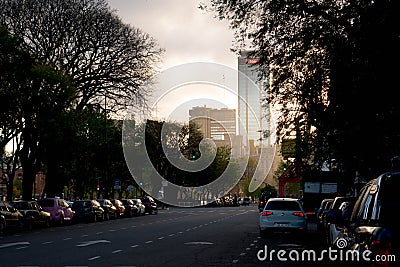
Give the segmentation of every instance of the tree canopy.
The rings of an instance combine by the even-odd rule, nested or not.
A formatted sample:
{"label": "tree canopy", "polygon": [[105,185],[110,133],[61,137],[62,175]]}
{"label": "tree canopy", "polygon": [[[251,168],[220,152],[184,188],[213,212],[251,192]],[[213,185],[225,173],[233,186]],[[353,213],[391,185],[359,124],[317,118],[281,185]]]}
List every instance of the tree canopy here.
{"label": "tree canopy", "polygon": [[[40,170],[46,173],[46,190],[51,196],[58,192],[63,184],[67,183],[65,174],[66,166],[79,170],[77,160],[93,158],[76,152],[87,153],[77,147],[88,141],[88,132],[95,132],[102,140],[107,128],[110,113],[114,114],[128,106],[141,110],[144,106],[148,92],[141,85],[155,74],[163,51],[151,36],[132,26],[124,23],[110,7],[106,0],[90,0],[86,1],[72,0],[29,0],[25,1],[11,0],[0,0],[0,25],[7,35],[1,34],[1,48],[6,53],[1,56],[0,69],[8,69],[1,76],[0,93],[5,104],[0,109],[2,121],[1,136],[2,150],[11,139],[18,141],[14,155],[14,162],[20,161],[24,171],[23,186],[23,199],[31,199],[34,180]],[[91,122],[98,121],[99,116],[103,122],[101,130],[85,127],[81,123],[90,126]],[[104,169],[104,160],[96,163],[95,169]],[[104,157],[106,145],[103,141],[102,151],[96,151]],[[70,169],[69,176],[74,171]],[[108,132],[115,130],[111,127]]]}
{"label": "tree canopy", "polygon": [[396,75],[400,55],[399,2],[387,0],[377,1],[366,0],[348,1],[339,1],[333,0],[319,1],[262,0],[250,1],[242,0],[234,1],[212,0],[210,5],[199,6],[215,13],[218,19],[230,21],[230,27],[236,31],[234,51],[249,49],[260,59],[261,78],[269,81],[267,89],[268,96],[265,100],[279,110],[277,133],[279,138],[284,139],[292,132],[297,132],[298,148],[304,150],[298,156],[303,163],[311,163],[317,167],[334,158],[341,170],[352,175],[358,170],[369,176],[389,169],[390,158],[400,153],[399,128],[396,124],[400,117],[396,94],[398,86]]}

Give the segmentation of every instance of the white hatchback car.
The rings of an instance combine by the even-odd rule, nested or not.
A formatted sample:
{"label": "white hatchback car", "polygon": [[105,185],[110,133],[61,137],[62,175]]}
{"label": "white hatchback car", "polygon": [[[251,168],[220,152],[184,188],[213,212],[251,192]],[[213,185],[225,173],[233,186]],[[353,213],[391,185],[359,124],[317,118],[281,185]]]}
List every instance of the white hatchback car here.
{"label": "white hatchback car", "polygon": [[292,198],[270,198],[267,202],[264,208],[260,214],[259,228],[260,232],[260,236],[265,236],[270,233],[277,232],[290,232],[305,233],[307,230],[307,216],[303,208],[301,203],[298,199]]}

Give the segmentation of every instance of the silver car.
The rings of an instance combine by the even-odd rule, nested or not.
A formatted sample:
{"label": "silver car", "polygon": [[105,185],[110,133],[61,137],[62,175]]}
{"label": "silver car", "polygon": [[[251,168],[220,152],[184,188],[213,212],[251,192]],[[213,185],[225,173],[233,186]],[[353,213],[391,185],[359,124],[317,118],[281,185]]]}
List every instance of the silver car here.
{"label": "silver car", "polygon": [[264,208],[260,214],[259,220],[259,224],[260,236],[265,236],[270,233],[277,232],[290,232],[305,233],[307,230],[307,216],[303,208],[301,203],[298,199],[290,198],[270,198],[267,202]]}

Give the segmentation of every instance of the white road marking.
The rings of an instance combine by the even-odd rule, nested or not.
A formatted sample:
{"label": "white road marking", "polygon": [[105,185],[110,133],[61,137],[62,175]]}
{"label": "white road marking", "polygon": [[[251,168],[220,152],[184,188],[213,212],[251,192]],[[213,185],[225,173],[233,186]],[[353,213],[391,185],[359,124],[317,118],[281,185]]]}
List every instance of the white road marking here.
{"label": "white road marking", "polygon": [[106,240],[95,240],[91,241],[81,242],[81,244],[75,246],[82,247],[83,247],[96,244],[103,243],[111,243],[110,241]]}
{"label": "white road marking", "polygon": [[189,242],[183,243],[186,245],[211,245],[215,244],[211,242],[200,241],[197,241],[193,242]]}
{"label": "white road marking", "polygon": [[95,260],[101,257],[102,256],[94,256],[96,257],[88,258],[89,261]]}
{"label": "white road marking", "polygon": [[30,245],[30,242],[16,242],[14,243],[9,243],[0,245],[0,249],[3,248],[14,246],[25,245]]}

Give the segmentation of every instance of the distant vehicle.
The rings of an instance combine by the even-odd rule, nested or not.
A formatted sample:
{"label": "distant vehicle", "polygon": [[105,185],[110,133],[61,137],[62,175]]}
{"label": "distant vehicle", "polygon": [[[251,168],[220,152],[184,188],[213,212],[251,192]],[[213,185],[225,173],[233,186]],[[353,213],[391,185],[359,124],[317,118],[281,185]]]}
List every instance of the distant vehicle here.
{"label": "distant vehicle", "polygon": [[95,200],[75,200],[72,206],[72,210],[75,211],[76,220],[78,221],[91,222],[104,221],[104,211],[99,202]]}
{"label": "distant vehicle", "polygon": [[71,223],[73,222],[75,213],[72,209],[70,205],[63,199],[55,198],[43,198],[45,199],[38,200],[38,204],[46,211],[50,213],[51,217],[51,221],[53,224],[62,225],[65,223],[63,222]]}
{"label": "distant vehicle", "polygon": [[251,204],[251,200],[250,197],[243,197],[240,202],[240,205],[245,206],[249,206]]}
{"label": "distant vehicle", "polygon": [[323,199],[321,202],[320,206],[317,211],[316,218],[317,222],[316,220],[317,229],[319,232],[323,232],[324,230],[325,225],[324,224],[326,214],[328,211],[330,207],[330,204],[333,203],[333,199],[331,198],[327,198],[329,199]]}
{"label": "distant vehicle", "polygon": [[118,218],[119,212],[112,202],[108,199],[101,199],[103,200],[98,200],[98,201],[103,209],[104,211],[104,218],[105,220],[109,220],[111,218],[115,219]]}
{"label": "distant vehicle", "polygon": [[138,214],[138,209],[134,203],[131,199],[121,199],[121,201],[123,204],[125,208],[125,217],[130,217],[139,215]]}
{"label": "distant vehicle", "polygon": [[267,202],[259,217],[259,230],[262,237],[275,232],[287,232],[287,231],[301,234],[306,233],[308,224],[306,215],[301,203],[298,199],[292,198],[270,198]]}
{"label": "distant vehicle", "polygon": [[28,201],[20,200],[18,201],[14,201],[10,202],[10,205],[17,209],[23,215],[22,220],[24,227],[29,230],[33,229],[35,227],[49,227],[51,220],[51,213],[47,212],[34,200]]}
{"label": "distant vehicle", "polygon": [[121,201],[117,199],[110,199],[111,203],[115,206],[118,212],[117,218],[123,217],[125,214],[125,207]]}
{"label": "distant vehicle", "polygon": [[5,224],[4,227],[6,228],[2,231],[5,231],[9,229],[14,228],[14,230],[18,229],[22,227],[22,221],[23,215],[15,208],[11,206],[8,202],[0,201],[0,216],[3,216]]}
{"label": "distant vehicle", "polygon": [[149,214],[157,214],[158,212],[158,206],[154,199],[150,196],[145,196],[140,198],[145,206],[145,212]]}
{"label": "distant vehicle", "polygon": [[138,215],[145,215],[146,210],[144,209],[146,208],[141,199],[132,199],[132,200],[137,207],[138,209]]}

